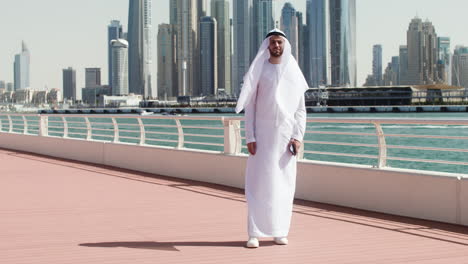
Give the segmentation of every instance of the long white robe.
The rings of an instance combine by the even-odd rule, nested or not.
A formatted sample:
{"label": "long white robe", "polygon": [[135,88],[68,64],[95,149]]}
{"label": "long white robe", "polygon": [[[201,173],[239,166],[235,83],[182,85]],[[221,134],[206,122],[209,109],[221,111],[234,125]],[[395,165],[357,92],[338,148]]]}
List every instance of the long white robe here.
{"label": "long white robe", "polygon": [[278,103],[277,94],[283,94],[275,89],[288,89],[289,87],[278,85],[280,73],[280,65],[265,61],[260,78],[257,91],[253,96],[251,103],[246,106],[245,111],[246,142],[256,142],[257,149],[255,155],[250,155],[247,162],[245,192],[248,205],[248,233],[250,237],[286,237],[289,231],[291,219],[296,180],[296,157],[289,152],[287,147],[291,138],[302,141],[305,129],[306,115],[304,95],[294,102],[297,106],[295,113],[288,117],[281,113]]}

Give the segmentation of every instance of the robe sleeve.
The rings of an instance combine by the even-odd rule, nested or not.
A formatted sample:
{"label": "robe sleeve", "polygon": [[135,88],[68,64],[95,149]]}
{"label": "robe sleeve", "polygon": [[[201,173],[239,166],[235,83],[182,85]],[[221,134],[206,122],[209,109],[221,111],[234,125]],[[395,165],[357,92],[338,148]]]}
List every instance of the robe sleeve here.
{"label": "robe sleeve", "polygon": [[244,117],[245,125],[245,131],[246,143],[256,142],[255,135],[255,123],[256,103],[256,93],[254,93],[253,98],[252,98],[250,103],[245,107],[245,119]]}
{"label": "robe sleeve", "polygon": [[295,125],[291,139],[292,138],[302,142],[304,137],[306,126],[306,120],[307,114],[305,106],[305,97],[303,94],[302,96],[295,114]]}

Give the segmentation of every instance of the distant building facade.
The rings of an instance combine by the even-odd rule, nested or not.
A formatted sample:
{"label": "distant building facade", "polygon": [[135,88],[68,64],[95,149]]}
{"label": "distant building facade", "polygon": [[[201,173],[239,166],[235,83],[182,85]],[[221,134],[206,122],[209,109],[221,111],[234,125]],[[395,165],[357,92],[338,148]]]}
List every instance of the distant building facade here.
{"label": "distant building facade", "polygon": [[457,46],[455,49],[453,57],[452,70],[452,85],[468,88],[468,47],[466,46]]}
{"label": "distant building facade", "polygon": [[178,96],[177,77],[177,69],[175,37],[174,26],[170,24],[160,24],[158,31],[158,42],[157,46],[158,62],[157,84],[158,86],[158,100],[167,100],[174,99]]}
{"label": "distant building facade", "polygon": [[76,79],[76,70],[71,67],[70,67],[66,69],[63,69],[63,95],[64,99],[72,100],[73,101],[77,100]]}
{"label": "distant building facade", "polygon": [[110,41],[124,38],[122,27],[119,20],[112,20],[108,26],[108,36],[107,40],[108,56],[108,83],[112,88],[112,72],[113,68],[112,63],[113,59],[112,58],[112,45]]}
{"label": "distant building facade", "polygon": [[338,87],[356,86],[357,76],[356,53],[356,0],[329,0],[330,46],[330,54],[331,59],[330,63],[331,69],[331,86]]}
{"label": "distant building facade", "polygon": [[232,83],[231,82],[231,26],[229,6],[229,1],[225,0],[211,0],[211,15],[216,21],[216,42],[217,48],[216,52],[217,60],[217,75],[218,73],[217,79],[218,89],[222,89],[226,94],[231,94]]}
{"label": "distant building facade", "polygon": [[310,87],[318,87],[321,85],[325,85],[328,83],[327,68],[327,24],[326,19],[327,15],[326,4],[326,0],[307,0],[306,5],[306,27],[307,41],[305,46],[306,50],[304,55],[306,59],[303,71],[305,72],[305,76],[308,82]]}
{"label": "distant building facade", "polygon": [[219,56],[217,56],[217,26],[217,22],[215,18],[206,16],[200,19],[200,67],[201,77],[200,75],[201,83],[201,95],[216,95],[218,88],[218,69]]}
{"label": "distant building facade", "polygon": [[111,85],[112,95],[126,95],[129,93],[128,82],[128,42],[123,39],[117,39],[111,41],[112,52]]}
{"label": "distant building facade", "polygon": [[378,44],[373,46],[373,53],[372,70],[372,74],[375,81],[375,86],[381,85],[382,83],[382,63],[383,65],[382,58],[382,45]]}
{"label": "distant building facade", "polygon": [[232,59],[233,64],[232,71],[232,92],[234,96],[239,96],[243,82],[243,77],[248,70],[251,62],[253,60],[251,52],[251,47],[253,44],[253,34],[254,24],[252,23],[253,15],[253,0],[237,0],[233,2],[233,49],[234,55]]}
{"label": "distant building facade", "polygon": [[99,68],[85,68],[85,87],[89,87],[100,86],[101,84],[101,69]]}
{"label": "distant building facade", "polygon": [[298,37],[299,39],[298,32],[299,29],[298,24],[298,19],[296,14],[296,10],[291,3],[287,2],[284,5],[281,11],[280,25],[280,29],[285,33],[291,45],[291,53],[298,61],[299,44]]}
{"label": "distant building facade", "polygon": [[15,55],[14,66],[14,90],[16,91],[22,89],[29,88],[30,86],[30,53],[24,42],[22,42],[22,49],[21,53]]}

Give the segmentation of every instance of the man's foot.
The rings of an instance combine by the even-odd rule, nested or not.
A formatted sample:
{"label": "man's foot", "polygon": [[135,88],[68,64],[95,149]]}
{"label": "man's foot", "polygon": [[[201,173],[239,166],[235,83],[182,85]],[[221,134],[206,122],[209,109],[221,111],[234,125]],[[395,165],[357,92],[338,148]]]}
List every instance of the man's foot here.
{"label": "man's foot", "polygon": [[247,242],[246,246],[249,248],[258,248],[259,246],[259,240],[255,237],[250,237],[248,241]]}
{"label": "man's foot", "polygon": [[288,240],[287,237],[275,237],[274,240],[275,243],[279,245],[286,245],[288,244]]}

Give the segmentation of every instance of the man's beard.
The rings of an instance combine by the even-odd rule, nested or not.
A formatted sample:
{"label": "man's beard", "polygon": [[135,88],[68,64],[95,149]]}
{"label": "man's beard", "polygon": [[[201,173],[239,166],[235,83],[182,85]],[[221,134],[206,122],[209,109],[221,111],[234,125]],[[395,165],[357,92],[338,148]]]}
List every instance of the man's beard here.
{"label": "man's beard", "polygon": [[281,57],[283,53],[283,50],[279,50],[279,51],[278,53],[274,51],[270,50],[269,51],[271,56],[274,57]]}

